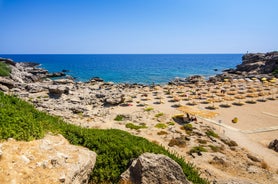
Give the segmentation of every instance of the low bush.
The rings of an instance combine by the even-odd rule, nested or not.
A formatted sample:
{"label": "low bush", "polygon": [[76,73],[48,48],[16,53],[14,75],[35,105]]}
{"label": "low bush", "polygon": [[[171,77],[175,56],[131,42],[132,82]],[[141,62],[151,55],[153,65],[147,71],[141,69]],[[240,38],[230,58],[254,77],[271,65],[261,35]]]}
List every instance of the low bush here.
{"label": "low bush", "polygon": [[197,139],[198,143],[203,144],[207,144],[207,140],[201,139]]}
{"label": "low bush", "polygon": [[190,164],[184,162],[183,158],[169,152],[162,147],[151,142],[141,137],[134,136],[127,132],[121,130],[111,129],[106,130],[96,129],[88,129],[84,128],[64,122],[61,118],[48,115],[47,113],[38,111],[31,105],[15,97],[8,96],[0,92],[0,140],[11,138],[28,141],[35,139],[42,138],[47,132],[51,132],[55,134],[62,134],[72,144],[83,146],[97,153],[97,159],[96,164],[91,176],[91,183],[117,183],[121,173],[125,171],[128,167],[128,164],[132,158],[136,158],[140,155],[145,152],[160,153],[168,156],[177,162],[182,168],[188,179],[194,183],[204,184],[209,183],[207,180],[200,178],[198,171]]}
{"label": "low bush", "polygon": [[206,135],[210,137],[219,138],[219,135],[212,130],[207,130],[206,133]]}
{"label": "low bush", "polygon": [[117,115],[114,120],[117,121],[123,121],[125,117],[122,115]]}
{"label": "low bush", "polygon": [[159,123],[154,126],[157,128],[159,128],[164,129],[168,127],[166,124],[162,123]]}
{"label": "low bush", "polygon": [[4,62],[0,62],[0,76],[9,76],[11,71],[10,67],[5,63]]}
{"label": "low bush", "polygon": [[173,122],[167,122],[167,124],[171,126],[175,125],[175,123]]}
{"label": "low bush", "polygon": [[209,144],[210,149],[214,152],[220,152],[218,151],[222,150],[222,148],[218,146],[210,145]]}
{"label": "low bush", "polygon": [[126,126],[126,128],[138,130],[143,128],[147,128],[148,127],[144,124],[138,125],[136,125],[132,123],[127,123]]}
{"label": "low bush", "polygon": [[173,146],[177,146],[183,148],[186,146],[186,140],[181,137],[177,138],[175,138],[171,139],[169,143],[168,142],[168,146],[173,147]]}
{"label": "low bush", "polygon": [[155,115],[156,118],[160,117],[164,115],[164,113],[159,113]]}
{"label": "low bush", "polygon": [[151,107],[147,107],[143,110],[147,112],[154,110],[153,109],[155,108]]}
{"label": "low bush", "polygon": [[203,152],[207,152],[207,150],[202,146],[196,146],[192,148],[191,148],[189,152],[190,154]]}

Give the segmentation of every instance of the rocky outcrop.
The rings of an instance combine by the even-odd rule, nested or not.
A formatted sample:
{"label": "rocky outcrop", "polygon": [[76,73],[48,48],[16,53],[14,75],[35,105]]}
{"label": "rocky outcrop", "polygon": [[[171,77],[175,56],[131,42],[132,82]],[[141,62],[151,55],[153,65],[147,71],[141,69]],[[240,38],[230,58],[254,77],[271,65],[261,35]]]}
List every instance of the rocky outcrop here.
{"label": "rocky outcrop", "polygon": [[268,148],[272,149],[277,152],[278,152],[278,139],[274,139],[276,140],[271,141],[268,147]]}
{"label": "rocky outcrop", "polygon": [[238,65],[236,69],[238,71],[242,71],[246,72],[250,74],[268,74],[274,72],[277,68],[278,70],[278,52],[271,52],[267,53],[252,53],[243,55],[242,60],[242,64]]}
{"label": "rocky outcrop", "polygon": [[10,139],[7,141],[0,144],[0,166],[1,170],[0,175],[0,183],[62,183],[73,184],[88,183],[89,176],[96,162],[96,153],[82,147],[70,145],[67,140],[60,135],[59,136],[47,135],[44,139],[27,142],[23,142]]}
{"label": "rocky outcrop", "polygon": [[15,66],[15,62],[13,60],[5,58],[0,58],[0,62],[3,62],[7,64]]}
{"label": "rocky outcrop", "polygon": [[274,77],[278,77],[278,51],[273,51],[275,52],[261,53],[249,53],[242,56],[242,63],[238,65],[235,69],[228,69],[223,71],[222,73],[215,76],[209,78],[209,82],[213,83],[221,81],[226,80],[232,81],[233,79],[252,78],[256,78],[260,79],[262,78],[266,78],[270,79]]}
{"label": "rocky outcrop", "polygon": [[120,183],[125,184],[129,183],[136,184],[157,184],[161,183],[176,184],[185,184],[189,183],[186,178],[181,167],[174,161],[168,157],[164,156],[166,155],[147,153],[143,153],[140,157],[133,161],[129,169],[122,174],[121,177]]}

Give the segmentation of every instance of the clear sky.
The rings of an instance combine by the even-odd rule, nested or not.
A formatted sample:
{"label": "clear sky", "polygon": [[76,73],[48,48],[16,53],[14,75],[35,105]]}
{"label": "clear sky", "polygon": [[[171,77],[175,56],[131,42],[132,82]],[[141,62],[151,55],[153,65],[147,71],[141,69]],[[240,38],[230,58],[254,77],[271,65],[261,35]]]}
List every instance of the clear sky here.
{"label": "clear sky", "polygon": [[125,53],[231,53],[262,52],[278,50],[278,0],[0,0],[0,54],[16,53],[21,54],[67,53],[110,54]]}

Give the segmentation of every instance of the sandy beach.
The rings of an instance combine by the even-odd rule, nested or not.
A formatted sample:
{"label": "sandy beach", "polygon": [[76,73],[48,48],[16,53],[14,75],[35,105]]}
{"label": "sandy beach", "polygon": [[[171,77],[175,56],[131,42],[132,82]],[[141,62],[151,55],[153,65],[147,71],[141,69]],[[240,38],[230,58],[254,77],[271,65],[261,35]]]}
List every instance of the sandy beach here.
{"label": "sandy beach", "polygon": [[[38,109],[63,117],[68,122],[89,128],[114,129],[119,129],[127,131],[135,135],[143,137],[183,156],[187,161],[191,162],[199,168],[203,176],[218,183],[237,180],[246,182],[271,183],[278,181],[277,173],[278,169],[278,153],[268,148],[268,144],[278,136],[278,119],[277,80],[268,83],[257,80],[256,82],[244,81],[240,83],[234,82],[224,82],[215,84],[207,83],[195,85],[190,84],[183,86],[167,85],[159,86],[135,86],[123,87],[118,84],[101,82],[81,83],[66,83],[70,90],[69,94],[63,94],[58,98],[48,97],[49,93],[43,90],[37,93],[17,93],[24,99],[33,102]],[[97,94],[113,94],[124,94],[124,101],[117,105],[92,105],[84,103],[82,99],[91,98]],[[173,117],[178,116],[184,117],[188,116],[196,118],[196,121],[184,122],[177,122]],[[206,148],[207,152],[189,154],[190,150],[200,145]],[[230,147],[222,143],[224,139],[233,140],[239,145]],[[186,139],[185,145],[171,145],[170,141]],[[215,132],[220,138],[206,137],[206,132],[210,130]],[[183,128],[186,123],[190,123],[193,128],[193,133],[189,133]],[[214,164],[214,159],[223,159],[225,164]],[[126,124],[132,124],[141,128],[135,129],[129,128]],[[212,147],[216,147],[222,151],[211,151]],[[78,103],[77,109],[82,108],[80,112],[73,108]],[[234,123],[231,121],[237,116],[238,122]],[[249,157],[256,158],[259,161],[252,161]],[[121,120],[116,120],[116,116],[122,116]]]}

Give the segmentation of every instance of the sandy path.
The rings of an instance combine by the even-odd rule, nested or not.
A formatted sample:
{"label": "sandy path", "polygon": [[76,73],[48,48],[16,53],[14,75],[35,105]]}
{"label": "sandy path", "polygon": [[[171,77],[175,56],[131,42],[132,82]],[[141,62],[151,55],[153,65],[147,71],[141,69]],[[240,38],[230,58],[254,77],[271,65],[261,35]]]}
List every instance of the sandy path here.
{"label": "sandy path", "polygon": [[[256,154],[261,158],[271,167],[276,171],[278,168],[278,154],[274,151],[267,148],[268,144],[273,140],[278,138],[278,100],[274,101],[269,101],[261,103],[253,104],[247,104],[241,107],[233,106],[227,109],[221,108],[216,111],[220,114],[212,120],[217,124],[221,120],[222,124],[220,129],[218,128],[222,133],[224,129],[225,134],[229,137],[237,142],[240,146],[245,148],[252,153]],[[239,117],[239,122],[236,124],[231,123],[231,120],[235,117]],[[213,123],[210,121],[206,121],[210,124]]]}

